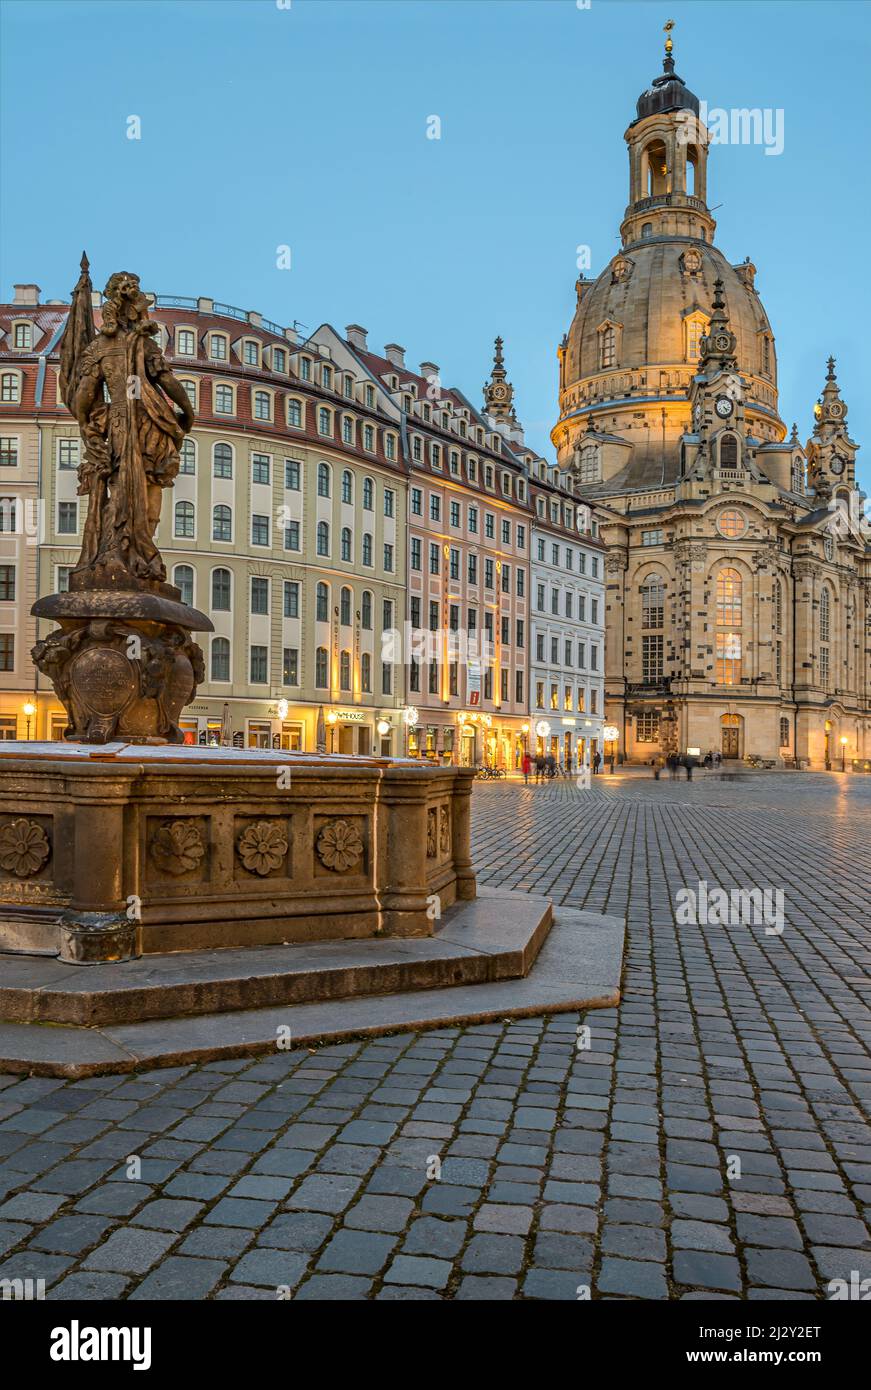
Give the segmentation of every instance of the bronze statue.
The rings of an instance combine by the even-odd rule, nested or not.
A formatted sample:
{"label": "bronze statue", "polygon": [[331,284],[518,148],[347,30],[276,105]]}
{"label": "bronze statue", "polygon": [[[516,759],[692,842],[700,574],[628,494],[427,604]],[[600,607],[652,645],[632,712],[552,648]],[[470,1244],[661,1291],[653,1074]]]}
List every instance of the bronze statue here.
{"label": "bronze statue", "polygon": [[149,317],[147,300],[134,273],[116,272],[106,284],[100,331],[95,330],[88,260],[84,255],[61,344],[59,380],[61,399],[78,421],[84,445],[78,491],[89,498],[80,557],[69,579],[69,592],[39,600],[32,609],[36,615],[57,618],[62,626],[33,648],[34,664],[49,677],[70,718],[66,738],[100,743],[119,736],[129,741],[184,741],[177,718],[204,675],[202,652],[190,637],[190,630],[212,630],[209,619],[181,602],[181,591],[166,582],[166,570],[154,539],[160,516],[162,489],[172,487],[179,468],[179,446],[194,424],[194,413],[186,393],[169,368],[154,338],[159,328]]}
{"label": "bronze statue", "polygon": [[70,588],[123,584],[128,580],[162,582],[166,572],[153,539],[160,516],[161,490],[172,486],[179,468],[178,448],[194,422],[194,413],[185,390],[171,372],[154,338],[159,328],[149,317],[147,298],[140,290],[139,277],[126,271],[113,274],[106,285],[101,330],[94,333],[87,260],[85,256],[61,347],[61,396],[80,425],[85,452],[80,469],[79,492],[90,497],[82,550]]}

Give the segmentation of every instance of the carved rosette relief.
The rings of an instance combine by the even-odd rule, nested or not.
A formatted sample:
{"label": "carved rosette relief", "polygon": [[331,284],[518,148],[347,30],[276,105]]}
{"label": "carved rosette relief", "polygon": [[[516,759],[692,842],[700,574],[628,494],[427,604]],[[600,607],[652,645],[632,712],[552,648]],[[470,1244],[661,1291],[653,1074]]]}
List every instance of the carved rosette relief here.
{"label": "carved rosette relief", "polygon": [[328,822],[321,830],[316,841],[316,848],[319,858],[326,868],[338,873],[344,873],[356,867],[363,855],[363,842],[358,827],[342,818]]}
{"label": "carved rosette relief", "polygon": [[166,821],[157,831],[150,842],[151,858],[159,869],[174,876],[178,876],[197,869],[205,853],[205,845],[200,830],[194,822],[185,820]]}
{"label": "carved rosette relief", "polygon": [[38,873],[44,866],[50,854],[49,840],[43,827],[34,821],[20,818],[6,823],[0,830],[0,867],[18,877],[23,879]]}
{"label": "carved rosette relief", "polygon": [[264,877],[282,866],[286,857],[289,844],[285,822],[277,820],[260,820],[249,825],[238,835],[236,848],[239,858],[244,868],[250,873]]}

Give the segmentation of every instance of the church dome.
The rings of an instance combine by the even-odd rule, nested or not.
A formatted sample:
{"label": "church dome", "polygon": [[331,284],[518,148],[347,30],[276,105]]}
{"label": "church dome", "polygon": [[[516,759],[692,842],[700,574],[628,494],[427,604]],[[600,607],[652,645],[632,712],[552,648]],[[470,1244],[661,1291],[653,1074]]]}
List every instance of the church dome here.
{"label": "church dome", "polygon": [[[752,374],[763,367],[762,337],[772,335],[768,317],[753,283],[753,268],[749,262],[734,268],[715,245],[682,237],[657,237],[636,243],[617,255],[593,283],[580,285],[580,300],[565,342],[564,386],[602,375],[600,329],[605,322],[620,326],[620,345],[613,368],[619,372],[689,367],[687,321],[696,312],[709,319],[716,279],[722,279],[730,326],[738,340],[736,353],[740,370]],[[772,388],[776,389],[776,363],[769,349],[768,375]]]}
{"label": "church dome", "polygon": [[714,243],[715,222],[707,203],[708,134],[698,117],[699,102],[676,74],[668,46],[663,75],[638,99],[638,114],[625,133],[629,157],[629,200],[621,226],[622,247],[595,280],[579,279],[576,313],[560,349],[560,417],[552,433],[561,466],[566,466],[588,428],[632,444],[631,458],[619,476],[602,481],[601,492],[634,491],[671,484],[679,473],[682,435],[690,430],[689,387],[699,370],[699,345],[711,316],[715,281],[722,281],[726,315],[736,340],[737,370],[744,379],[748,426],[761,442],[779,442],[787,433],[778,413],[775,344],[769,320],[755,286],[755,268],[749,259],[733,266]]}

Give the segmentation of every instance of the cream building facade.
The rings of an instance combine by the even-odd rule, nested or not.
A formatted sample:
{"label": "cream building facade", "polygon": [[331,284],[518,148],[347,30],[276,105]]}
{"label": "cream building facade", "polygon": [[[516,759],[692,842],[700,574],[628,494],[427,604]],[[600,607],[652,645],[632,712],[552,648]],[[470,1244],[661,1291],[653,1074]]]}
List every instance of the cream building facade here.
{"label": "cream building facade", "polygon": [[676,74],[669,40],[662,74],[639,98],[636,117],[626,132],[630,172],[629,202],[621,228],[621,248],[596,280],[579,279],[575,317],[560,347],[560,415],[552,433],[560,466],[601,509],[606,555],[606,715],[619,732],[620,753],[631,761],[656,761],[670,753],[716,751],[729,760],[751,756],[817,768],[871,765],[871,553],[863,496],[856,487],[854,444],[831,359],[809,439],[802,446],[795,425],[790,436],[779,414],[775,338],[756,287],[752,261],[731,264],[714,243],[715,223],[708,206],[708,135],[699,118],[699,102]]}

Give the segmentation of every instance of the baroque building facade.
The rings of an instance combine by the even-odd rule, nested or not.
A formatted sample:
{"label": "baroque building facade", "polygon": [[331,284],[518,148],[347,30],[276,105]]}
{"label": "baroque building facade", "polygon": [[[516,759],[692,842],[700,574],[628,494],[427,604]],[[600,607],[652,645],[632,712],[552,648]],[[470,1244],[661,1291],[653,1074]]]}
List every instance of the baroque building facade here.
{"label": "baroque building facade", "polygon": [[809,439],[802,446],[795,425],[789,435],[779,413],[775,343],[749,258],[733,266],[716,245],[707,191],[708,133],[699,118],[699,102],[675,71],[669,38],[662,73],[641,96],[625,137],[630,159],[629,201],[621,227],[621,248],[596,279],[579,278],[575,316],[558,352],[560,416],[551,434],[561,468],[601,510],[606,554],[606,716],[618,731],[621,755],[631,761],[656,761],[671,753],[718,753],[730,760],[754,755],[783,764],[823,768],[866,763],[871,755],[871,548],[846,415],[831,358]]}
{"label": "baroque building facade", "polygon": [[[575,488],[525,444],[499,342],[480,410],[457,388],[445,388],[432,361],[412,371],[397,343],[376,354],[358,324],[340,333],[326,323],[306,339],[254,313],[209,299],[150,296],[161,349],[192,402],[196,423],[181,448],[180,469],[156,534],[171,579],[188,603],[207,613],[215,630],[202,638],[206,677],[180,720],[188,742],[218,742],[228,731],[239,745],[415,756],[428,761],[517,769],[531,741],[530,672],[532,522],[577,543],[560,560],[592,552],[582,585],[596,584],[598,538],[577,534]],[[52,625],[30,617],[36,597],[64,590],[79,556],[87,499],[78,494],[79,429],[59,398],[58,347],[69,307],[62,301],[41,302],[38,286],[16,286],[15,302],[0,308],[0,732],[4,738],[60,739],[66,726],[66,713],[31,662],[31,647]],[[560,702],[571,683],[571,712],[561,703],[556,739],[561,756],[597,736],[602,707],[593,666],[603,642],[601,607],[586,598],[566,608],[567,572],[560,581],[561,660],[571,640],[573,660],[590,663],[560,677]],[[583,731],[576,742],[571,721],[583,718]],[[93,295],[98,322],[102,297]]]}

